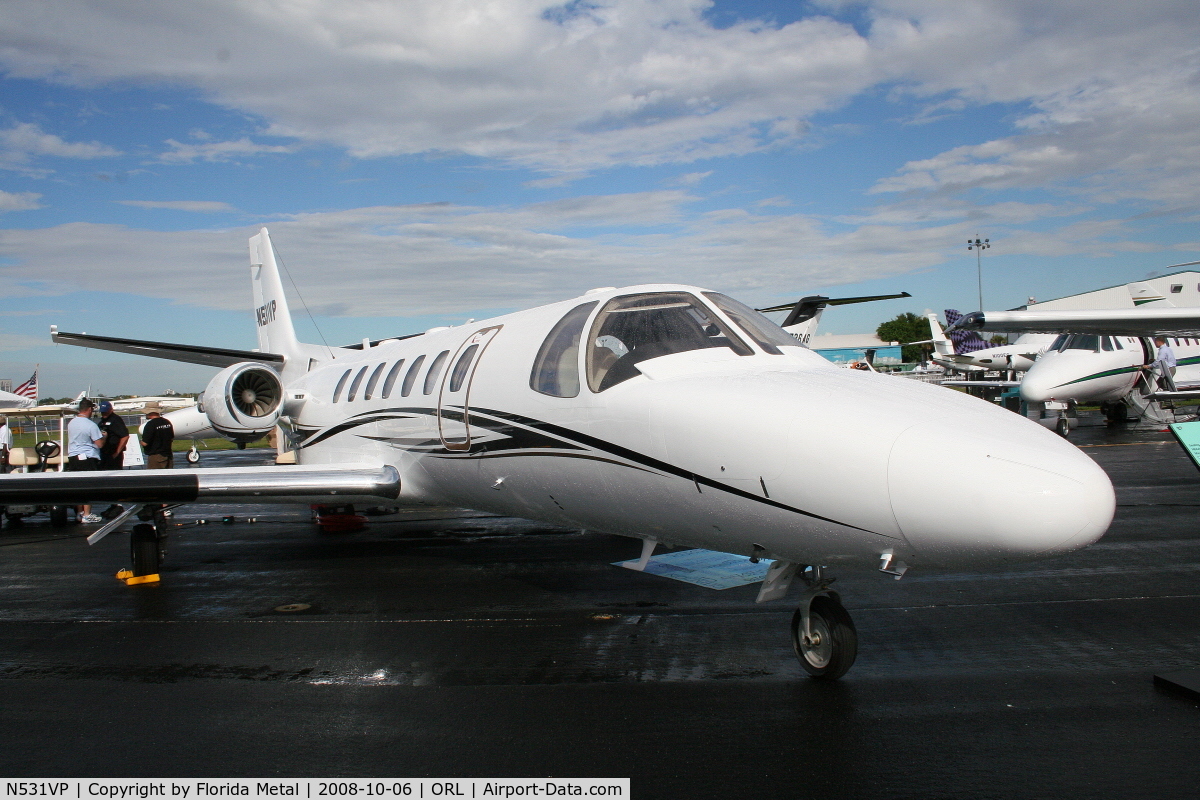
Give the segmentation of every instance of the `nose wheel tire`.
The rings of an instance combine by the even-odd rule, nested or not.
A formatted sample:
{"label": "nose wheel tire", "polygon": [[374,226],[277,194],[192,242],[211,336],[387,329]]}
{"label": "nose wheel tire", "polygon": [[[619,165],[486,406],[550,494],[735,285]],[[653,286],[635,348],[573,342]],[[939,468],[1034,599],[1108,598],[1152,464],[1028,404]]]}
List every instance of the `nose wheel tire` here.
{"label": "nose wheel tire", "polygon": [[791,627],[794,650],[804,669],[811,677],[821,680],[836,680],[846,673],[854,663],[857,655],[857,634],[851,617],[841,604],[832,598],[822,595],[813,599],[809,608],[809,624],[811,638],[805,638],[802,611],[798,608],[793,617]]}
{"label": "nose wheel tire", "polygon": [[1068,438],[1070,431],[1069,421],[1065,418],[1060,418],[1056,424],[1056,432],[1064,438]]}

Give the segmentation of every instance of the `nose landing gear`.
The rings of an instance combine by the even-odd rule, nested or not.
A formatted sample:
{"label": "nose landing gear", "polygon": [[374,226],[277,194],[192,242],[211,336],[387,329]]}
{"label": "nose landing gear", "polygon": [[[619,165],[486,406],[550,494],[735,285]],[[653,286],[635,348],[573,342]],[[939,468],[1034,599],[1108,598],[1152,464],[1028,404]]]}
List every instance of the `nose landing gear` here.
{"label": "nose landing gear", "polygon": [[794,650],[804,669],[811,677],[821,680],[837,680],[849,670],[857,657],[857,635],[852,619],[841,603],[839,595],[828,588],[834,579],[824,577],[821,567],[813,566],[804,570],[801,576],[808,586],[792,619],[791,627]]}

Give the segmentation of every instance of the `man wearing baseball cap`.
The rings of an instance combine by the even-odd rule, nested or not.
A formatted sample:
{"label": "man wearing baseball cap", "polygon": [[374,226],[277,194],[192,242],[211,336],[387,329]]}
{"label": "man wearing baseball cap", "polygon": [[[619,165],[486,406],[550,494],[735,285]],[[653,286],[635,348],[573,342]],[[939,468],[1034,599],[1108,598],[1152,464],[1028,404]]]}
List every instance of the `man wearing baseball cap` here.
{"label": "man wearing baseball cap", "polygon": [[105,441],[100,454],[100,470],[118,470],[123,469],[124,454],[129,438],[129,433],[126,425],[122,418],[114,412],[111,402],[105,400],[100,402],[98,408],[102,417],[98,426],[106,435]]}

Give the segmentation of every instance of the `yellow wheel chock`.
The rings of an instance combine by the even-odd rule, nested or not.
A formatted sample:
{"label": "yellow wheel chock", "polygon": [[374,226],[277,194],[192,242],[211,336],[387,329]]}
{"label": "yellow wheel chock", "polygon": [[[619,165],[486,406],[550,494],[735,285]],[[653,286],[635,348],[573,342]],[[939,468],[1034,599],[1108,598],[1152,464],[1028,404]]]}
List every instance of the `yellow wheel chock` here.
{"label": "yellow wheel chock", "polygon": [[147,575],[138,576],[134,576],[132,570],[127,569],[123,569],[116,573],[116,578],[129,586],[144,584],[156,583],[160,583],[160,575],[156,573]]}

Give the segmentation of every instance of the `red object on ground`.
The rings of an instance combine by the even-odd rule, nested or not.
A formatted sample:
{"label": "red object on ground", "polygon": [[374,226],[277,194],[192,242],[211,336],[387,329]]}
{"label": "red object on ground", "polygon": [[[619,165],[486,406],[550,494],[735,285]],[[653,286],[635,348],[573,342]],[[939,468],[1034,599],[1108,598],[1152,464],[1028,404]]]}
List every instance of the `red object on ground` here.
{"label": "red object on ground", "polygon": [[322,531],[328,533],[346,533],[358,531],[364,529],[368,521],[366,517],[354,513],[353,505],[337,506],[329,506],[313,505],[312,508],[316,522]]}

